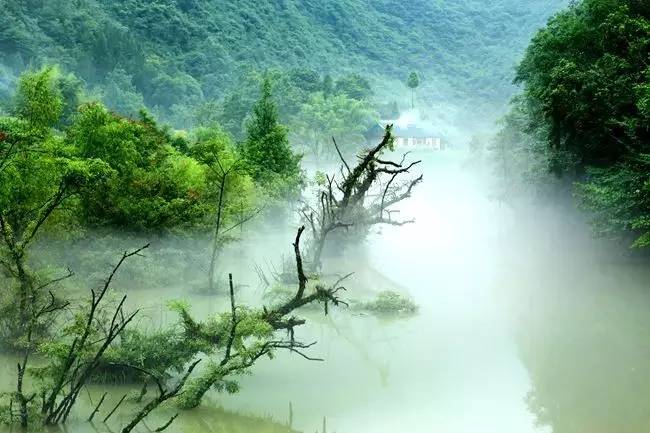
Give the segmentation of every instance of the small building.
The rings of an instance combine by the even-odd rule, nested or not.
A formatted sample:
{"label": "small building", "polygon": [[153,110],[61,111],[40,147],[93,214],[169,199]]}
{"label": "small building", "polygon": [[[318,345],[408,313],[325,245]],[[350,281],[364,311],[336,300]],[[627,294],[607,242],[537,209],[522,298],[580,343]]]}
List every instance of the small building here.
{"label": "small building", "polygon": [[[395,145],[396,149],[418,149],[443,150],[443,146],[440,138],[435,135],[432,131],[415,125],[409,125],[405,127],[394,124],[393,129],[393,134],[395,138]],[[366,133],[365,136],[369,145],[376,144],[383,137],[385,130],[385,125],[391,124],[390,120],[373,125]]]}

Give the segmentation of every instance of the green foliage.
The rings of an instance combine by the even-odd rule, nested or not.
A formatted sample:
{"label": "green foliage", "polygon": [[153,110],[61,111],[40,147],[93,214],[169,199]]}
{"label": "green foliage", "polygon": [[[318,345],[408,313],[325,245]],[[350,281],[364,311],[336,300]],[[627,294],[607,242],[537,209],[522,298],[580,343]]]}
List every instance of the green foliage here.
{"label": "green foliage", "polygon": [[343,94],[339,94],[326,97],[325,93],[320,92],[312,95],[309,101],[301,106],[301,110],[294,120],[295,130],[295,141],[306,147],[313,155],[321,157],[336,156],[336,151],[332,142],[332,137],[336,138],[342,152],[348,155],[357,153],[365,144],[365,139],[363,135],[372,124],[378,120],[378,115],[365,100],[359,100],[351,98]]}
{"label": "green foliage", "polygon": [[420,80],[419,76],[416,72],[412,71],[409,75],[406,82],[407,86],[411,89],[416,89],[420,84]]}
{"label": "green foliage", "polygon": [[650,246],[650,154],[640,154],[635,158],[608,168],[591,168],[585,181],[577,184],[576,193],[583,207],[592,213],[592,224],[596,233],[601,236],[616,239],[627,237],[626,233],[631,233],[633,237],[632,247],[641,248]]}
{"label": "green foliage", "polygon": [[604,166],[614,164],[626,155],[647,150],[650,137],[649,118],[640,109],[643,105],[643,91],[648,79],[647,54],[650,50],[650,12],[641,2],[622,0],[584,0],[553,18],[545,29],[541,30],[533,40],[517,72],[517,82],[524,84],[526,96],[539,105],[531,122],[535,125],[548,125],[548,147],[571,152],[576,155],[579,168],[591,165]]}
{"label": "green foliage", "polygon": [[335,92],[340,95],[344,95],[350,98],[360,100],[368,100],[373,94],[372,89],[369,81],[358,73],[348,75],[344,76],[337,80],[335,86]]}
{"label": "green foliage", "polygon": [[148,333],[134,329],[128,329],[124,331],[119,340],[108,349],[95,372],[95,381],[112,383],[121,382],[128,383],[147,382],[150,378],[143,374],[141,370],[145,370],[161,378],[167,378],[173,373],[179,373],[183,371],[186,363],[190,360],[201,350],[206,350],[196,341],[187,339],[174,328]]}
{"label": "green foliage", "polygon": [[410,299],[396,292],[387,290],[389,291],[381,291],[373,301],[364,302],[359,304],[358,308],[371,312],[381,314],[415,314],[418,310],[418,306]]}
{"label": "green foliage", "polygon": [[[232,353],[238,353],[236,359],[224,364],[214,362],[210,362],[201,376],[192,379],[188,382],[183,394],[178,399],[179,406],[187,409],[196,407],[207,390],[211,388],[230,393],[236,393],[239,389],[238,383],[228,377],[237,374],[243,374],[247,372],[255,355],[273,336],[274,330],[268,321],[264,319],[262,312],[238,306],[236,331],[231,347]],[[229,313],[224,313],[213,316],[203,323],[195,322],[191,316],[187,306],[177,302],[171,307],[180,314],[182,324],[185,330],[184,338],[202,347],[201,352],[207,355],[215,355],[224,356],[231,335],[232,317]]]}
{"label": "green foliage", "polygon": [[[88,187],[99,187],[113,173],[107,165],[93,156],[81,155],[60,137],[52,135],[51,131],[43,130],[43,118],[26,114],[27,118],[0,118],[0,133],[3,137],[0,144],[5,164],[0,171],[0,208],[5,219],[13,228],[13,234],[18,240],[39,222],[39,213],[34,210],[44,211],[43,207],[57,206],[73,196],[88,191]],[[53,100],[54,107],[59,107],[58,100]],[[47,99],[37,95],[36,99],[43,101]],[[49,89],[43,89],[46,94],[50,94]],[[52,214],[42,215],[48,219]]]}
{"label": "green foliage", "polygon": [[145,104],[142,94],[138,91],[133,82],[133,78],[125,70],[120,68],[116,68],[107,75],[104,84],[100,90],[102,101],[113,111],[132,118],[136,118],[140,111],[144,109]]}
{"label": "green foliage", "polygon": [[258,183],[271,186],[270,192],[275,195],[286,197],[290,197],[296,194],[301,182],[300,155],[295,155],[289,145],[286,128],[279,123],[277,109],[271,95],[271,83],[269,79],[265,79],[262,86],[262,93],[260,99],[253,108],[252,114],[246,125],[247,137],[242,149],[244,158],[253,177]]}
{"label": "green foliage", "polygon": [[19,81],[14,110],[16,116],[22,118],[31,124],[34,128],[47,129],[54,126],[59,120],[62,115],[64,105],[63,96],[61,90],[57,84],[58,70],[51,67],[46,67],[36,72],[28,72],[22,75]]}
{"label": "green foliage", "polygon": [[558,14],[534,37],[517,71],[516,81],[524,86],[523,96],[517,100],[501,134],[497,155],[502,161],[501,168],[514,165],[504,162],[509,159],[524,172],[541,172],[540,168],[557,176],[579,181],[575,192],[583,208],[592,214],[595,233],[610,238],[625,238],[627,233],[634,233],[634,247],[648,246],[647,221],[650,216],[646,193],[649,168],[646,155],[650,152],[650,112],[648,108],[650,75],[647,60],[650,49],[650,10],[645,3],[632,0],[584,0],[572,4],[567,10]]}
{"label": "green foliage", "polygon": [[[82,157],[61,138],[46,127],[46,123],[55,122],[58,116],[45,117],[32,114],[31,109],[41,107],[45,113],[60,113],[61,99],[53,96],[52,88],[38,79],[40,84],[31,88],[21,98],[24,118],[0,117],[0,269],[7,280],[2,282],[4,290],[0,291],[0,318],[2,322],[2,339],[9,343],[18,335],[27,313],[41,301],[42,295],[36,288],[41,285],[38,275],[29,269],[28,260],[31,245],[40,238],[43,231],[53,228],[70,220],[69,208],[73,206],[76,198],[95,187],[102,185],[113,174],[109,167],[99,159]],[[40,323],[35,325],[39,332],[45,327]]]}
{"label": "green foliage", "polygon": [[56,126],[63,127],[70,125],[73,116],[81,102],[81,95],[84,83],[73,74],[63,74],[58,67],[46,66],[38,70],[25,72],[18,80],[18,86],[13,103],[13,114],[27,120],[35,127],[45,129]]}
{"label": "green foliage", "polygon": [[[203,200],[209,204],[209,215],[215,215],[218,211],[220,188],[224,173],[228,173],[225,180],[221,212],[221,221],[224,231],[249,214],[264,201],[265,197],[262,187],[256,185],[252,177],[247,173],[245,161],[244,161],[231,137],[219,127],[199,128],[193,133],[194,137],[193,143],[188,153],[204,167],[206,188]],[[230,234],[222,232],[224,237]]]}
{"label": "green foliage", "polygon": [[[446,1],[414,0],[407,4],[398,0],[359,0],[263,2],[252,0],[229,0],[217,3],[209,0],[176,1],[122,0],[103,2],[96,0],[73,2],[62,0],[32,2],[4,0],[2,4],[3,25],[0,29],[0,51],[5,62],[17,72],[29,65],[57,61],[93,86],[105,84],[105,79],[117,66],[133,77],[133,83],[149,108],[161,105],[158,111],[166,121],[186,117],[198,99],[216,100],[239,87],[239,78],[246,69],[305,68],[338,76],[351,72],[359,73],[377,82],[401,82],[409,70],[417,69],[436,79],[428,90],[432,102],[442,95],[457,99],[466,97],[491,102],[511,93],[510,78],[512,66],[529,37],[530,30],[542,24],[551,12],[566,4],[568,0],[528,1],[523,8],[520,0],[497,0],[483,5],[472,0]],[[304,81],[308,85],[313,77],[306,76]]]}
{"label": "green foliage", "polygon": [[414,108],[414,101],[415,89],[419,87],[420,83],[420,79],[419,75],[415,72],[411,72],[408,77],[406,83],[407,87],[411,89],[412,96],[411,103],[411,108]]}
{"label": "green foliage", "polygon": [[110,112],[100,104],[89,104],[82,108],[75,122],[68,131],[67,139],[84,157],[102,159],[115,170],[115,175],[104,185],[83,196],[83,211],[85,220],[92,225],[108,225],[145,230],[167,228],[192,224],[201,221],[208,210],[207,205],[201,200],[206,191],[205,169],[194,159],[178,151],[176,147],[184,147],[183,139],[177,140],[168,132],[158,127],[151,119],[144,117],[137,121],[131,120]]}

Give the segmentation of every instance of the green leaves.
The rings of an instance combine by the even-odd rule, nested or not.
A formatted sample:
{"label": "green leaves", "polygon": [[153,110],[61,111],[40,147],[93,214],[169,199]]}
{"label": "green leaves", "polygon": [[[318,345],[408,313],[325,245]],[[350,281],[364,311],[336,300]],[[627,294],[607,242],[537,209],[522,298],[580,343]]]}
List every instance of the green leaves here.
{"label": "green leaves", "polygon": [[366,144],[363,134],[373,122],[378,120],[378,114],[372,109],[367,101],[354,99],[343,94],[331,95],[327,98],[324,93],[320,92],[311,96],[308,102],[302,105],[300,111],[293,121],[295,130],[294,135],[296,141],[309,149],[312,154],[319,157],[326,156],[338,158],[331,137],[335,137],[343,153],[347,155],[355,154]]}
{"label": "green leaves", "polygon": [[251,117],[247,123],[247,138],[242,148],[242,152],[250,173],[257,182],[266,186],[271,186],[267,189],[272,196],[287,198],[296,195],[301,182],[300,155],[294,154],[289,145],[286,128],[279,123],[276,105],[272,99],[270,79],[266,78],[262,85],[262,95],[254,107]]}
{"label": "green leaves", "polygon": [[600,236],[617,239],[626,238],[628,232],[634,235],[630,246],[637,248],[650,247],[650,180],[650,154],[641,154],[637,158],[629,160],[606,169],[590,169],[587,180],[577,184],[576,193],[583,207],[593,214],[592,224],[595,232]]}
{"label": "green leaves", "polygon": [[[592,224],[596,235],[614,239],[626,239],[632,235],[631,246],[648,247],[650,208],[648,182],[650,178],[650,110],[648,105],[650,74],[647,63],[650,46],[650,13],[638,2],[627,0],[582,0],[555,17],[534,37],[518,69],[516,81],[524,85],[524,92],[509,119],[520,109],[519,126],[507,125],[502,134],[509,132],[509,148],[525,155],[532,155],[558,177],[567,176],[577,180],[575,193],[582,207],[592,215]],[[505,155],[515,160],[517,155]],[[520,132],[512,134],[517,127]]]}
{"label": "green leaves", "polygon": [[413,89],[419,87],[420,83],[420,79],[418,74],[414,71],[409,74],[409,75],[406,83],[408,88]]}
{"label": "green leaves", "polygon": [[34,128],[41,129],[46,129],[54,126],[59,120],[63,112],[64,104],[61,90],[57,85],[57,79],[60,75],[57,69],[50,67],[46,67],[38,71],[32,72],[28,72],[22,75],[19,81],[14,110],[16,115],[30,123]]}
{"label": "green leaves", "polygon": [[566,150],[577,156],[579,168],[591,165],[613,165],[630,152],[647,151],[650,133],[640,118],[643,114],[643,89],[648,80],[646,71],[647,54],[650,50],[650,17],[630,1],[584,0],[556,16],[533,40],[517,72],[517,82],[524,84],[527,97],[540,105],[539,119],[531,119],[531,125],[548,124],[548,144],[559,150]]}
{"label": "green leaves", "polygon": [[156,125],[151,119],[144,117],[137,121],[127,119],[110,112],[100,104],[90,104],[83,107],[67,135],[67,140],[83,157],[102,160],[113,170],[106,182],[83,196],[83,207],[85,222],[94,225],[108,225],[149,230],[158,230],[199,223],[205,216],[210,207],[202,200],[206,193],[206,175],[204,167],[196,160],[176,149],[178,139]]}

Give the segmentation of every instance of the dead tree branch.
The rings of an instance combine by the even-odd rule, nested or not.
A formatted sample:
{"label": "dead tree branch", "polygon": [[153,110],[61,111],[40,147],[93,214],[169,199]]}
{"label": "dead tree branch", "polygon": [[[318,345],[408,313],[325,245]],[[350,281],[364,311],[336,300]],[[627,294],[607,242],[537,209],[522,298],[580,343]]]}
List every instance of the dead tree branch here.
{"label": "dead tree branch", "polygon": [[[141,253],[149,244],[130,252],[124,252],[118,263],[114,266],[103,286],[98,293],[91,289],[91,301],[86,317],[84,328],[74,339],[70,345],[67,354],[56,368],[57,372],[51,387],[44,391],[42,412],[46,426],[65,422],[70,412],[75,403],[80,392],[97,368],[105,352],[112,343],[124,330],[137,314],[138,310],[124,317],[123,311],[126,295],[122,298],[112,315],[105,335],[102,340],[95,342],[89,340],[96,330],[94,325],[99,312],[100,306],[116,274],[126,260]],[[87,351],[91,351],[91,355],[87,355]]]}
{"label": "dead tree branch", "polygon": [[[339,293],[344,289],[340,284],[347,276],[340,279],[329,289],[317,284],[312,291],[308,290],[308,278],[305,272],[300,246],[301,237],[305,230],[303,225],[298,230],[293,244],[298,278],[298,286],[294,296],[285,302],[273,308],[262,307],[261,311],[239,310],[236,305],[232,280],[232,275],[230,275],[230,314],[222,319],[229,321],[219,328],[228,331],[210,332],[214,327],[194,320],[187,311],[181,310],[181,316],[187,339],[200,339],[209,343],[215,352],[224,353],[220,362],[209,365],[203,376],[192,383],[189,393],[184,395],[184,407],[191,408],[199,404],[202,397],[214,384],[221,383],[230,375],[243,372],[264,356],[271,356],[276,350],[286,350],[312,361],[321,361],[322,359],[308,355],[305,351],[316,343],[303,343],[295,340],[295,329],[307,322],[290,314],[301,307],[316,302],[323,304],[326,315],[330,305],[348,305],[339,298]],[[239,327],[241,320],[261,320],[260,325],[268,325],[274,331],[285,331],[288,335],[288,339],[275,339],[275,332],[270,336],[260,336],[250,327]]]}
{"label": "dead tree branch", "polygon": [[[389,208],[410,197],[413,188],[423,180],[422,175],[403,183],[397,182],[399,177],[406,175],[422,161],[415,161],[405,164],[407,153],[397,162],[380,157],[386,150],[391,148],[394,141],[392,134],[392,125],[388,125],[384,136],[380,143],[360,154],[356,166],[352,169],[342,156],[337,143],[333,141],[343,165],[339,171],[340,178],[335,174],[327,177],[327,181],[318,192],[315,202],[305,204],[300,212],[303,219],[309,226],[311,231],[311,256],[310,269],[317,270],[321,268],[321,259],[327,238],[334,232],[342,228],[348,229],[353,228],[363,229],[376,224],[384,224],[401,225],[409,223],[413,220],[395,221],[390,218],[392,212]],[[383,182],[382,177],[388,177],[388,182]]]}
{"label": "dead tree branch", "polygon": [[[166,401],[179,395],[196,366],[199,364],[200,360],[196,360],[188,367],[185,373],[181,378],[176,385],[168,389],[166,388],[162,388],[157,396],[140,410],[126,426],[122,429],[122,433],[129,433],[147,416],[156,408]],[[174,416],[160,431],[166,429],[177,418]]]}

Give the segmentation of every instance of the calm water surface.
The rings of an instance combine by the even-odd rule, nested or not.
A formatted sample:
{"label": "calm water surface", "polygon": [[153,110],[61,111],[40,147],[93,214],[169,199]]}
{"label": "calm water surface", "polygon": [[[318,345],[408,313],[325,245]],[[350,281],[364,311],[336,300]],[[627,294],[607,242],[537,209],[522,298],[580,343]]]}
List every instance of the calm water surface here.
{"label": "calm water surface", "polygon": [[[398,289],[411,296],[421,307],[418,316],[405,319],[386,319],[337,310],[327,318],[315,312],[306,313],[310,324],[298,333],[304,341],[319,341],[312,354],[327,359],[322,364],[286,354],[257,365],[252,376],[242,377],[242,391],[234,396],[212,394],[198,411],[183,412],[168,432],[255,432],[322,431],[325,418],[327,431],[342,433],[434,432],[449,433],[638,433],[650,431],[650,272],[601,243],[590,240],[587,227],[551,205],[513,209],[490,199],[490,187],[458,153],[425,154],[425,182],[401,211],[401,216],[418,218],[414,225],[383,228],[336,266],[358,270],[350,284],[363,295],[385,289]],[[243,284],[242,297],[251,301],[260,297],[252,267],[283,245],[289,258],[291,237],[270,234],[234,248],[232,268]],[[196,313],[203,316],[223,309],[225,298],[178,293],[175,289],[131,291],[131,303],[147,305],[144,321],[153,326],[173,319],[164,306],[167,299],[189,298]],[[111,420],[108,425],[71,422],[68,432],[117,431],[128,416],[124,414]],[[156,428],[175,412],[173,406],[148,419],[139,431]],[[7,385],[15,373],[9,356],[0,365],[0,383]],[[92,404],[86,400],[78,408],[79,418],[86,417]],[[129,389],[115,386],[112,399],[118,400]],[[101,389],[89,389],[90,398],[98,399]],[[266,245],[252,252],[252,245]]]}

